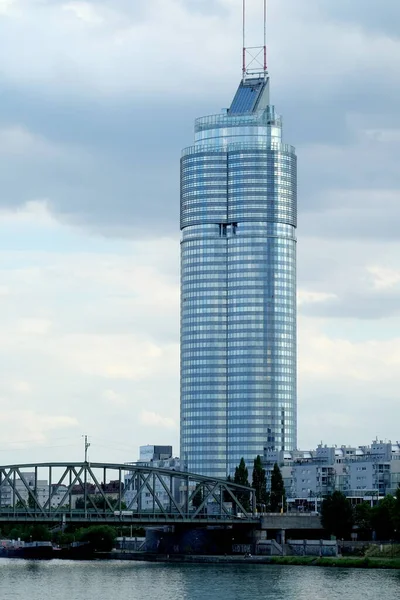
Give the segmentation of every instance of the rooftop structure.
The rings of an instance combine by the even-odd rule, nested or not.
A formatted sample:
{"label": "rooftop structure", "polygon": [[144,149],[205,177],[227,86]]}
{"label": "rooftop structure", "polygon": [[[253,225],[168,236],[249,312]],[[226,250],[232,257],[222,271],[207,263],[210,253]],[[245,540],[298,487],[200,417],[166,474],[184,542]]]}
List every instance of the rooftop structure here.
{"label": "rooftop structure", "polygon": [[264,465],[269,475],[276,462],[281,469],[287,495],[291,498],[320,498],[336,490],[340,491],[352,498],[376,500],[390,493],[394,494],[400,482],[400,443],[387,442],[376,440],[369,445],[363,446],[329,446],[321,444],[314,450],[285,452],[281,451],[271,451],[268,447],[264,447]]}

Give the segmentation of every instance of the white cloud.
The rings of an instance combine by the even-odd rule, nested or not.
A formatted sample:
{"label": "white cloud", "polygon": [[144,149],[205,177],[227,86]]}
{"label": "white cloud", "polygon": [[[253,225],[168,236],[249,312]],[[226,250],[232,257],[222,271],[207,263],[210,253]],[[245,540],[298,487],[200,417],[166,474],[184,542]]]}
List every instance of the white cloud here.
{"label": "white cloud", "polygon": [[367,129],[363,132],[366,137],[371,139],[375,142],[389,144],[397,144],[400,140],[400,129],[387,129],[389,128],[384,129]]}
{"label": "white cloud", "polygon": [[68,364],[79,372],[104,378],[115,379],[125,379],[135,381],[139,381],[148,377],[157,369],[162,368],[162,364],[167,358],[168,348],[163,348],[144,339],[139,338],[133,335],[78,335],[66,335],[59,338],[55,341],[52,351]]}
{"label": "white cloud", "polygon": [[303,290],[298,290],[297,301],[298,306],[301,306],[305,304],[311,304],[325,302],[325,301],[337,298],[336,294],[323,292],[315,292]]}
{"label": "white cloud", "polygon": [[32,391],[32,387],[28,382],[24,381],[17,381],[12,384],[12,390],[18,393],[19,394],[28,394]]}
{"label": "white cloud", "polygon": [[9,443],[15,443],[15,439],[21,441],[17,444],[21,447],[27,447],[33,444],[44,444],[47,440],[49,434],[54,434],[54,432],[78,427],[79,423],[77,419],[69,416],[44,414],[40,414],[30,409],[18,410],[11,410],[0,401],[0,405],[2,409],[2,426],[3,430],[2,437],[2,443],[3,449]]}
{"label": "white cloud", "polygon": [[346,387],[350,381],[370,382],[376,385],[377,395],[381,381],[389,382],[395,386],[400,384],[400,336],[387,340],[370,339],[365,341],[354,341],[348,339],[325,334],[326,322],[320,327],[311,319],[300,319],[299,321],[299,347],[301,351],[299,358],[299,374],[303,379],[323,379],[328,385],[328,381],[335,381],[336,385],[340,382],[342,386],[342,393],[346,393]]}
{"label": "white cloud", "polygon": [[[98,93],[109,95],[138,91],[175,92],[177,68],[179,80],[186,83],[180,87],[180,95],[203,94],[207,83],[212,82],[215,90],[240,74],[241,12],[237,0],[225,0],[202,12],[183,0],[153,0],[149,2],[106,2],[74,1],[61,3],[41,3],[30,0],[20,0],[21,11],[18,19],[9,19],[2,37],[2,56],[7,57],[0,64],[7,79],[53,85],[77,94]],[[311,98],[315,87],[309,85],[317,72],[326,94],[345,76],[357,71],[381,72],[384,64],[385,71],[396,75],[400,46],[395,39],[379,35],[372,36],[355,25],[323,20],[315,3],[300,3],[296,0],[271,3],[269,40],[271,49],[272,71],[278,73],[281,81],[290,77],[290,84],[297,87],[299,82],[305,83]],[[249,8],[249,43],[256,46],[262,39],[258,7]],[[24,48],[17,48],[14,39],[24,39]],[[2,4],[10,13],[10,4]],[[134,73],[135,77],[127,77],[126,73]],[[148,76],[156,70],[157,77]],[[310,52],[316,46],[320,52]]]}
{"label": "white cloud", "polygon": [[17,124],[4,127],[0,129],[0,156],[21,155],[32,155],[36,158],[39,156],[44,159],[59,155],[61,150],[56,144],[52,143],[42,136],[31,132],[23,126]]}
{"label": "white cloud", "polygon": [[[164,240],[141,242],[122,242],[100,239],[88,240],[56,222],[45,229],[47,241],[33,232],[44,232],[41,213],[27,210],[19,215],[5,215],[0,220],[0,233],[4,243],[4,233],[12,229],[11,243],[22,234],[40,248],[24,251],[0,251],[0,286],[7,286],[8,294],[0,297],[0,394],[6,406],[12,405],[20,411],[30,410],[33,405],[40,415],[53,415],[55,404],[66,418],[76,419],[79,414],[80,431],[87,432],[94,438],[92,458],[120,461],[133,459],[130,454],[116,451],[111,444],[109,451],[96,444],[97,439],[111,438],[110,431],[119,430],[119,442],[126,445],[148,443],[152,432],[151,419],[156,423],[157,439],[153,443],[179,444],[176,424],[179,417],[179,296],[177,252],[179,240]],[[32,444],[41,444],[42,434],[35,438],[25,426],[19,429],[18,440],[28,436]],[[6,462],[20,461],[22,454],[14,455],[15,446],[5,445],[3,455],[11,457]],[[68,249],[56,252],[51,250],[61,237],[66,241]],[[75,449],[50,451],[62,460]],[[34,452],[38,460],[46,460],[48,452],[39,448]],[[58,445],[58,434],[56,428],[49,433],[52,444]],[[148,425],[144,428],[140,417],[143,406],[151,407],[143,418]],[[164,406],[168,406],[167,416],[157,419],[153,415],[163,415]]]}
{"label": "white cloud", "polygon": [[104,19],[99,13],[94,5],[88,2],[78,1],[74,1],[66,4],[62,7],[64,10],[72,12],[77,18],[90,25],[98,25],[104,23]]}
{"label": "white cloud", "polygon": [[332,319],[319,320],[299,318],[299,363],[298,374],[299,382],[298,399],[299,447],[308,448],[313,447],[321,440],[330,444],[367,444],[376,436],[397,439],[397,425],[400,414],[398,399],[398,390],[400,386],[400,337],[382,339],[386,330],[398,332],[399,320],[389,320],[386,329],[382,324],[377,328],[374,324],[368,328],[349,318],[341,329],[347,336],[334,335],[336,321]]}
{"label": "white cloud", "polygon": [[378,290],[382,290],[391,289],[397,286],[400,282],[400,269],[393,269],[388,267],[382,266],[372,266],[367,269],[372,278],[372,284],[374,288]]}
{"label": "white cloud", "polygon": [[126,407],[127,405],[127,400],[120,394],[111,389],[108,389],[103,392],[103,396],[104,402],[105,404],[110,406],[119,408],[120,407]]}
{"label": "white cloud", "polygon": [[9,15],[13,14],[13,8],[14,10],[16,4],[16,0],[0,0],[0,16],[3,15]]}
{"label": "white cloud", "polygon": [[39,226],[54,227],[57,223],[55,218],[51,214],[47,201],[43,200],[32,200],[26,202],[23,206],[14,210],[0,208],[0,223],[7,223],[16,225],[19,224],[32,224]]}
{"label": "white cloud", "polygon": [[27,318],[18,320],[16,326],[17,332],[23,335],[27,335],[40,336],[46,335],[50,330],[52,325],[51,321],[46,319],[34,318]]}
{"label": "white cloud", "polygon": [[143,425],[151,427],[161,428],[172,429],[176,428],[177,426],[175,422],[172,418],[163,416],[155,412],[150,411],[142,410],[140,417],[140,421]]}

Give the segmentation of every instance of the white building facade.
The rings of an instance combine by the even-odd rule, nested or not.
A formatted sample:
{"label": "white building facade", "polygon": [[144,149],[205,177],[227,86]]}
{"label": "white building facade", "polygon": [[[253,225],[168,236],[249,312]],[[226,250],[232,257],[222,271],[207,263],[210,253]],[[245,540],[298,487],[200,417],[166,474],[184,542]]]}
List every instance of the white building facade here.
{"label": "white building facade", "polygon": [[286,452],[275,452],[265,447],[264,452],[264,466],[267,472],[268,482],[275,462],[280,467],[284,481],[287,499],[302,499],[316,504],[318,500],[336,490],[343,492],[348,498],[367,500],[376,501],[388,494],[395,494],[400,482],[400,442],[393,443],[375,440],[371,445],[355,447],[349,446],[333,446],[319,445],[315,450]]}

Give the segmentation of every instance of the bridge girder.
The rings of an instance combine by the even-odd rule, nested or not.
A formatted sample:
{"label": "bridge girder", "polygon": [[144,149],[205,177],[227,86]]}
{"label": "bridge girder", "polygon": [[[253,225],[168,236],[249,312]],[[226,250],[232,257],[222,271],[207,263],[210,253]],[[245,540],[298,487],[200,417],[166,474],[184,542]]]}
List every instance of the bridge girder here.
{"label": "bridge girder", "polygon": [[[255,490],[228,481],[185,472],[156,468],[134,464],[75,462],[64,463],[51,462],[45,463],[0,466],[0,521],[27,522],[90,522],[135,524],[161,523],[165,524],[186,523],[234,523],[255,522],[257,518],[255,512]],[[46,480],[39,478],[45,476]]]}

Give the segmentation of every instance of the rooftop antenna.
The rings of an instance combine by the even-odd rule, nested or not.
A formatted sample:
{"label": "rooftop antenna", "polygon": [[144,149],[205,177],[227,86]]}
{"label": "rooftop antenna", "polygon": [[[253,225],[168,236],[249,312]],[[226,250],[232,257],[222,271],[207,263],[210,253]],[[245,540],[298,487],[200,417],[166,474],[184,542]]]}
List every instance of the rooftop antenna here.
{"label": "rooftop antenna", "polygon": [[263,45],[259,46],[246,46],[246,42],[247,24],[246,20],[247,14],[247,9],[246,0],[242,0],[243,4],[243,42],[242,65],[242,77],[244,82],[247,78],[263,76],[266,80],[268,75],[267,56],[267,0],[263,0]]}

